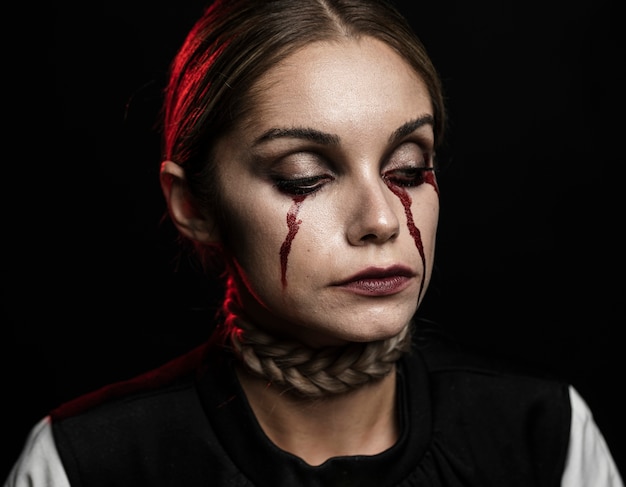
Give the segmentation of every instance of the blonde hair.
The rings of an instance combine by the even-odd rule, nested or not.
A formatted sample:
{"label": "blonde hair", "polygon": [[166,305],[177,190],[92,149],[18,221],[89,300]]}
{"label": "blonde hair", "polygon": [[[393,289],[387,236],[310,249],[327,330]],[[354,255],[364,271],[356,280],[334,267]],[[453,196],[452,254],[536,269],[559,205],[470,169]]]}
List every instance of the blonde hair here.
{"label": "blonde hair", "polygon": [[252,321],[244,318],[234,286],[229,283],[223,307],[224,320],[223,324],[224,344],[232,348],[235,355],[251,373],[300,396],[315,397],[342,393],[358,387],[366,383],[380,379],[392,371],[395,363],[411,347],[411,323],[407,324],[398,335],[384,340],[360,343],[352,342],[343,346],[316,348],[311,348],[296,340],[278,338],[253,325]]}

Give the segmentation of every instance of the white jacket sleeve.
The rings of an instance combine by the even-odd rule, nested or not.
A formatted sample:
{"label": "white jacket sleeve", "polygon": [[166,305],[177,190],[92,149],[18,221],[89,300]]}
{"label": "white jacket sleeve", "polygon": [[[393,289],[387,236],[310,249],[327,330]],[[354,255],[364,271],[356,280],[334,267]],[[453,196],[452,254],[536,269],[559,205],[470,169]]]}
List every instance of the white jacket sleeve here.
{"label": "white jacket sleeve", "polygon": [[62,464],[54,442],[49,417],[45,417],[34,426],[27,437],[24,447],[18,459],[14,465],[5,482],[4,487],[70,487],[69,481]]}
{"label": "white jacket sleeve", "polygon": [[561,487],[624,487],[624,485],[605,440],[594,420],[591,412],[588,406],[576,390],[570,386],[570,399],[572,407],[570,442],[566,462],[566,466],[562,480]]}

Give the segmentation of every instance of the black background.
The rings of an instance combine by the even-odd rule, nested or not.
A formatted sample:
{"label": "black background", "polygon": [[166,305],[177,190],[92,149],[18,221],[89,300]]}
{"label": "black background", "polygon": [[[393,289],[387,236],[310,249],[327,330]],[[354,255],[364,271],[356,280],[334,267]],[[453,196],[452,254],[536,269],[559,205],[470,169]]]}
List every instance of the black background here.
{"label": "black background", "polygon": [[[441,74],[448,100],[450,126],[446,147],[439,153],[441,206],[436,275],[422,311],[474,346],[522,361],[572,382],[587,400],[622,472],[626,469],[626,432],[622,401],[624,362],[623,165],[622,58],[616,6],[609,0],[492,2],[398,2],[423,40]],[[204,4],[196,0],[183,2],[111,1],[94,6],[56,6],[45,13],[44,39],[26,54],[35,65],[35,106],[28,115],[27,142],[17,145],[17,156],[5,165],[5,198],[4,323],[3,405],[8,433],[2,435],[7,468],[15,460],[29,428],[52,407],[76,395],[153,367],[202,341],[209,331],[203,323],[215,307],[215,286],[184,264],[174,273],[174,232],[160,220],[165,208],[158,183],[159,139],[153,127],[157,118],[167,66]]]}

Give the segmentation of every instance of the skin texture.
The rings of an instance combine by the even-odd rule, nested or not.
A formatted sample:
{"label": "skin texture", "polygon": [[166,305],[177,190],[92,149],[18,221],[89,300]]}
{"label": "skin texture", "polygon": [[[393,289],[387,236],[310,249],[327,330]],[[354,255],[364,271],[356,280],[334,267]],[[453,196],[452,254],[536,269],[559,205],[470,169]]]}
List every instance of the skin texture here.
{"label": "skin texture", "polygon": [[[242,294],[250,316],[278,332],[293,333],[314,345],[336,344],[340,340],[365,341],[381,339],[397,334],[415,312],[422,275],[430,278],[438,212],[438,198],[434,187],[427,184],[405,188],[412,200],[411,213],[422,238],[427,266],[425,270],[414,239],[409,232],[404,206],[382,176],[432,163],[432,127],[427,124],[390,145],[390,136],[405,123],[432,113],[427,91],[415,73],[388,46],[371,39],[314,44],[294,54],[260,80],[257,110],[217,146],[218,172],[230,228],[225,236],[239,273],[239,281],[246,284]],[[336,284],[369,267],[388,268],[397,264],[407,268],[413,275],[402,291],[388,296],[364,296]],[[303,197],[277,188],[276,179],[323,177],[304,186],[319,186],[318,190]],[[333,143],[312,141],[305,137],[277,134],[279,129],[313,129],[333,136]],[[284,282],[281,275],[281,250],[289,234],[288,219],[296,213],[297,232],[290,243]],[[274,136],[261,138],[272,131]]]}
{"label": "skin texture", "polygon": [[[273,333],[293,336],[312,346],[336,345],[349,341],[368,341],[394,337],[409,323],[431,276],[439,205],[437,190],[432,169],[433,130],[427,119],[433,115],[428,93],[417,74],[389,46],[368,37],[310,44],[270,70],[256,85],[256,108],[215,146],[218,181],[228,228],[218,228],[215,220],[189,203],[182,168],[169,160],[162,165],[162,184],[172,217],[183,234],[203,244],[222,244],[226,249],[247,317]],[[239,378],[262,429],[280,447],[316,465],[335,455],[374,454],[391,447],[398,437],[395,413],[395,373],[356,391],[313,401],[295,399],[240,369]],[[352,283],[350,277],[368,268],[395,269],[386,279]]]}

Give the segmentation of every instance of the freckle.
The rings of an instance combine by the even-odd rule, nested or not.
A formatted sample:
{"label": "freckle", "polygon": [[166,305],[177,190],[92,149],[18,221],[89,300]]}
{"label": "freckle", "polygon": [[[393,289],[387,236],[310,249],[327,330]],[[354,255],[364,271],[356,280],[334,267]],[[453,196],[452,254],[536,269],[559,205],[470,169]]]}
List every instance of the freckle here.
{"label": "freckle", "polygon": [[281,246],[280,252],[281,272],[281,278],[283,287],[287,286],[287,281],[286,276],[288,257],[293,240],[299,229],[302,220],[297,220],[297,216],[302,202],[305,199],[306,195],[298,195],[293,198],[293,202],[287,214],[286,219],[288,230],[287,236]]}

